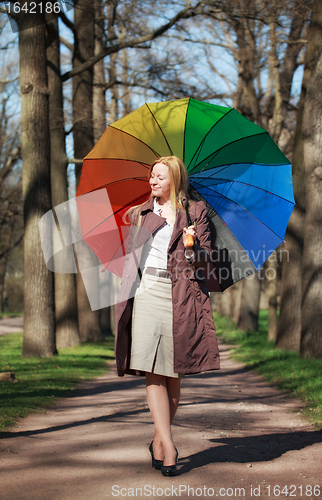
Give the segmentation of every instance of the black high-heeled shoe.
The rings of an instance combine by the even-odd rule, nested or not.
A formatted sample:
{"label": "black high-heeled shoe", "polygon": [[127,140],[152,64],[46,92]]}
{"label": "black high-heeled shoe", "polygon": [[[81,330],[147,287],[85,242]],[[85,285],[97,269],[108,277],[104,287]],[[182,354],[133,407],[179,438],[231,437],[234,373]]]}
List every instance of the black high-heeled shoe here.
{"label": "black high-heeled shoe", "polygon": [[152,458],[152,467],[153,467],[157,470],[161,470],[161,469],[163,465],[163,461],[155,459],[154,457],[153,448],[153,441],[152,441],[149,446],[149,450]]}
{"label": "black high-heeled shoe", "polygon": [[178,451],[175,447],[176,451],[176,455],[175,464],[173,465],[168,466],[162,465],[161,470],[162,475],[168,477],[172,477],[176,475],[177,473],[177,467],[176,463],[178,458]]}

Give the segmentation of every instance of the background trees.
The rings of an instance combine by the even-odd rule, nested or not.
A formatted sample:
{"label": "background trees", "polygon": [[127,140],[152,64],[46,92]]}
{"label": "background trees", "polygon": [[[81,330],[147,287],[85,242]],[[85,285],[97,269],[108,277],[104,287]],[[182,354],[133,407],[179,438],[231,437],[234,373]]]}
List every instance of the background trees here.
{"label": "background trees", "polygon": [[303,253],[302,288],[302,301],[301,318],[302,322],[301,337],[301,354],[317,358],[322,356],[321,314],[322,266],[321,248],[322,242],[322,197],[321,193],[322,179],[321,153],[322,145],[322,90],[320,85],[322,74],[322,7],[321,2],[314,0],[311,20],[313,53],[311,68],[312,72],[308,85],[304,108],[303,121],[303,143],[305,166],[305,185],[306,207]]}
{"label": "background trees", "polygon": [[[38,54],[46,48],[46,53],[49,94],[41,94],[36,106],[43,120],[42,130],[37,132],[30,153],[36,155],[32,164],[24,152],[26,145],[22,144],[25,180],[40,167],[48,190],[48,160],[50,165],[52,208],[67,200],[68,192],[73,193],[80,175],[82,159],[101,135],[106,125],[126,114],[146,101],[174,99],[188,96],[234,107],[243,114],[268,130],[295,165],[295,192],[297,204],[289,228],[282,266],[279,251],[267,266],[272,271],[242,282],[216,299],[217,306],[221,311],[233,316],[243,328],[256,328],[261,293],[265,292],[266,305],[270,305],[270,338],[277,339],[277,345],[299,350],[301,326],[301,287],[294,286],[299,280],[302,256],[302,232],[305,210],[303,185],[302,116],[308,82],[319,58],[318,51],[310,48],[319,38],[321,27],[315,14],[311,16],[312,0],[285,0],[268,2],[264,0],[197,1],[192,5],[179,1],[142,2],[110,0],[104,3],[87,0],[81,3],[76,2],[72,11],[61,13],[59,20],[48,20],[45,26],[46,40],[37,30],[38,44],[31,49]],[[111,311],[91,312],[80,275],[77,275],[77,295],[74,275],[55,275],[56,345],[72,345],[80,341],[98,339],[112,324]],[[21,44],[21,100],[23,117],[29,92],[25,92],[24,73],[27,63],[34,78],[45,78],[37,73],[44,67],[24,55],[24,49]],[[53,354],[54,315],[49,298],[53,294],[48,283],[40,293],[47,296],[47,323],[51,321],[50,348],[39,347],[39,355]],[[40,147],[49,142],[36,143],[45,130],[50,130],[50,161]],[[281,310],[277,333],[277,295],[281,286]],[[26,275],[26,305],[31,294],[32,279]],[[34,331],[33,338],[38,339],[34,321],[26,314],[26,333],[30,322]],[[26,248],[34,236],[28,235],[28,216],[26,216],[25,242]],[[302,90],[300,94],[304,53],[306,58]],[[28,35],[20,30],[20,37],[29,41]],[[33,275],[41,276],[41,263]],[[303,283],[307,281],[308,271],[303,271]],[[308,146],[304,155],[313,157]],[[48,88],[45,80],[40,80],[42,88]],[[41,209],[50,206],[47,198]],[[17,18],[20,29],[24,19]],[[277,282],[275,276],[281,276],[281,269],[283,278]],[[28,306],[33,315],[37,309]],[[29,207],[25,197],[25,211]],[[305,286],[310,288],[312,279]]]}
{"label": "background trees", "polygon": [[[6,275],[10,265],[10,255],[12,263],[15,256],[13,250],[17,257],[23,236],[22,211],[21,159],[19,121],[16,115],[17,107],[14,102],[19,101],[18,78],[18,62],[13,65],[10,55],[10,49],[14,43],[10,40],[6,40],[6,42],[0,45],[1,50],[0,71],[0,313],[8,307],[8,297],[6,291]],[[18,289],[21,284],[21,276],[17,275],[22,272],[22,266],[16,265],[16,276],[11,274],[11,281],[10,285],[16,295],[20,295]],[[14,308],[18,301],[12,301],[10,296],[10,306]],[[3,34],[4,25],[0,25],[0,40]]]}

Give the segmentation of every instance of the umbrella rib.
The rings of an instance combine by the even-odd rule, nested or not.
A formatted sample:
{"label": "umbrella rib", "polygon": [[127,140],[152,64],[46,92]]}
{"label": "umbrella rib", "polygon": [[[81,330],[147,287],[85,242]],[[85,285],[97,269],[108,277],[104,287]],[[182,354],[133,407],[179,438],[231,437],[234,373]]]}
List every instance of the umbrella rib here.
{"label": "umbrella rib", "polygon": [[[244,249],[239,241],[233,232],[227,224],[219,213],[213,209],[212,205],[197,191],[200,197],[203,201],[205,203],[206,207],[209,207],[216,212],[216,214],[221,220],[226,227],[229,232],[231,236],[237,243],[243,252],[245,252],[251,263],[255,266],[255,265],[252,260],[248,254]],[[237,281],[239,281],[243,278],[239,278],[241,279]]]}
{"label": "umbrella rib", "polygon": [[[267,193],[271,194],[280,199],[290,203],[294,203],[292,201],[280,195],[261,187],[253,184],[244,182],[236,179],[227,179],[223,178],[223,179],[218,178],[218,180],[222,180],[225,183],[233,183],[233,182],[247,186],[251,186],[252,188],[260,190]],[[197,184],[204,188],[207,188],[212,189],[208,186],[206,186],[201,183],[199,178],[199,182],[197,182]],[[210,176],[206,178],[212,178],[214,177]],[[192,182],[195,182],[194,178]]]}
{"label": "umbrella rib", "polygon": [[207,133],[203,138],[195,152],[189,164],[190,165],[194,159],[198,152],[198,156],[200,153],[200,148],[201,146],[205,141],[207,137],[210,133],[221,120],[225,117],[232,111],[234,110],[234,108],[230,108],[228,112],[224,115],[211,127]]}
{"label": "umbrella rib", "polygon": [[80,198],[87,195],[88,194],[99,190],[100,189],[105,189],[109,186],[111,186],[114,184],[120,183],[124,181],[125,180],[137,180],[145,183],[149,182],[144,178],[143,178],[129,177],[131,178],[122,179],[110,182],[111,183],[105,184],[103,185],[98,188],[94,188],[76,197],[79,198]]}
{"label": "umbrella rib", "polygon": [[[191,103],[191,98],[188,98],[188,104],[186,110],[185,123],[184,127],[183,142],[183,153],[182,155],[184,165],[185,163],[185,140],[186,136],[187,118],[188,112],[190,101]],[[199,146],[198,147],[196,151],[198,150]]]}
{"label": "umbrella rib", "polygon": [[[140,164],[143,167],[147,169],[149,169],[150,165],[141,161],[127,158],[116,157],[112,157],[104,158],[106,157],[99,158],[101,157],[98,157],[94,158],[88,158],[84,160],[84,162],[103,161],[101,160],[107,161],[112,160],[110,161],[115,161],[128,162]],[[151,151],[155,152],[154,150]]]}
{"label": "umbrella rib", "polygon": [[[124,181],[133,180],[137,180],[146,183],[149,181],[145,178],[135,177],[130,177],[128,178],[123,178],[118,180],[112,181],[108,183],[101,186],[100,188],[103,189],[114,184],[120,183]],[[98,188],[95,188],[93,189],[87,193],[84,194],[88,194],[90,192],[98,191]],[[80,195],[83,196],[85,195]]]}
{"label": "umbrella rib", "polygon": [[[131,201],[131,203],[126,204],[121,207],[117,210],[116,210],[110,215],[101,221],[95,226],[90,229],[86,234],[82,236],[83,239],[88,235],[94,230],[97,228],[103,223],[113,216],[118,213],[125,208],[131,205],[132,205],[132,203],[137,201],[141,199],[141,198],[146,195],[144,194]],[[147,195],[150,194],[148,191]]]}
{"label": "umbrella rib", "polygon": [[[233,141],[229,142],[229,143],[224,145],[217,150],[213,153],[209,155],[201,161],[204,162],[211,158],[210,162],[213,159],[225,148],[240,141],[248,138],[266,134],[270,137],[267,131],[264,130],[264,131],[257,134],[253,134],[249,136],[242,137]],[[200,163],[195,165],[189,174],[190,175],[193,173],[194,169],[200,165]],[[201,170],[204,170],[207,165],[205,165],[205,167]],[[224,166],[222,165],[218,165],[218,167]]]}
{"label": "umbrella rib", "polygon": [[[256,219],[272,233],[276,235],[282,242],[283,240],[284,239],[280,236],[266,224],[248,210],[244,207],[233,200],[229,199],[230,202],[235,204],[235,205],[240,207],[243,210],[248,213],[253,217]],[[225,196],[215,192],[214,190],[208,187],[206,188],[208,189],[214,193],[214,195],[217,195],[217,197],[221,197],[223,200],[224,201]]]}
{"label": "umbrella rib", "polygon": [[[154,149],[149,146],[144,142],[137,137],[123,130],[113,126],[113,124],[112,124],[108,126],[112,128],[115,130],[116,130],[133,138],[139,142],[144,145],[152,151],[157,157],[160,156]],[[134,160],[130,160],[128,161],[132,161]],[[89,157],[88,159],[90,159]]]}
{"label": "umbrella rib", "polygon": [[[221,203],[218,203],[215,207],[220,209],[223,206],[224,202],[224,195],[219,194],[221,193],[216,193],[214,190],[207,186],[206,189],[207,189],[215,194],[217,198],[221,200]],[[197,182],[194,181],[194,185],[204,188],[206,187],[202,185]],[[201,196],[203,196],[199,192],[196,187],[195,188],[200,195]],[[216,212],[218,211],[213,207]]]}
{"label": "umbrella rib", "polygon": [[124,244],[125,240],[128,236],[128,234],[124,237],[126,238],[122,238],[122,230],[121,232],[120,227],[118,227],[120,236],[120,243],[119,245],[115,251],[113,255],[106,266],[105,268],[103,264],[103,269],[106,270],[107,270],[110,264],[117,253],[117,252],[122,246],[124,249]]}
{"label": "umbrella rib", "polygon": [[[154,120],[162,134],[172,156],[173,154],[173,152],[163,131],[157,120],[151,110],[148,104],[149,103],[145,103]],[[160,158],[161,155],[157,153]]]}

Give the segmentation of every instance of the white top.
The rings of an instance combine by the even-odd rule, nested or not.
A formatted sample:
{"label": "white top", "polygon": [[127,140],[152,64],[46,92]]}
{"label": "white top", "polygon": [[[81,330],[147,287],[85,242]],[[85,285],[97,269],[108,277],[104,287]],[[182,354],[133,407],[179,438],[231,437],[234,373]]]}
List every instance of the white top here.
{"label": "white top", "polygon": [[[163,225],[159,228],[153,236],[151,236],[144,246],[142,252],[140,267],[142,269],[146,267],[151,267],[159,269],[167,269],[167,252],[173,229],[173,223],[170,227],[165,220]],[[160,216],[161,209],[155,198],[154,201],[154,213]]]}

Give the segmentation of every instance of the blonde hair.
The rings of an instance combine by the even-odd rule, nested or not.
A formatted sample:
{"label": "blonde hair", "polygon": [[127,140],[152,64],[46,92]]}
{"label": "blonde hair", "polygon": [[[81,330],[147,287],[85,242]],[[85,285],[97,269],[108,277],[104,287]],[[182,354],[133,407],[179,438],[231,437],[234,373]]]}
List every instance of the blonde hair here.
{"label": "blonde hair", "polygon": [[[170,180],[170,198],[171,204],[174,209],[184,209],[184,203],[187,198],[187,194],[189,182],[187,171],[185,166],[181,159],[175,156],[166,156],[156,159],[150,166],[147,179],[150,181],[151,176],[154,166],[159,163],[162,163],[168,167]],[[130,214],[131,216],[131,223],[137,225],[141,224],[140,208],[152,198],[154,198],[152,191],[149,197],[144,203],[130,208],[123,216],[123,221],[127,224],[126,217]]]}

